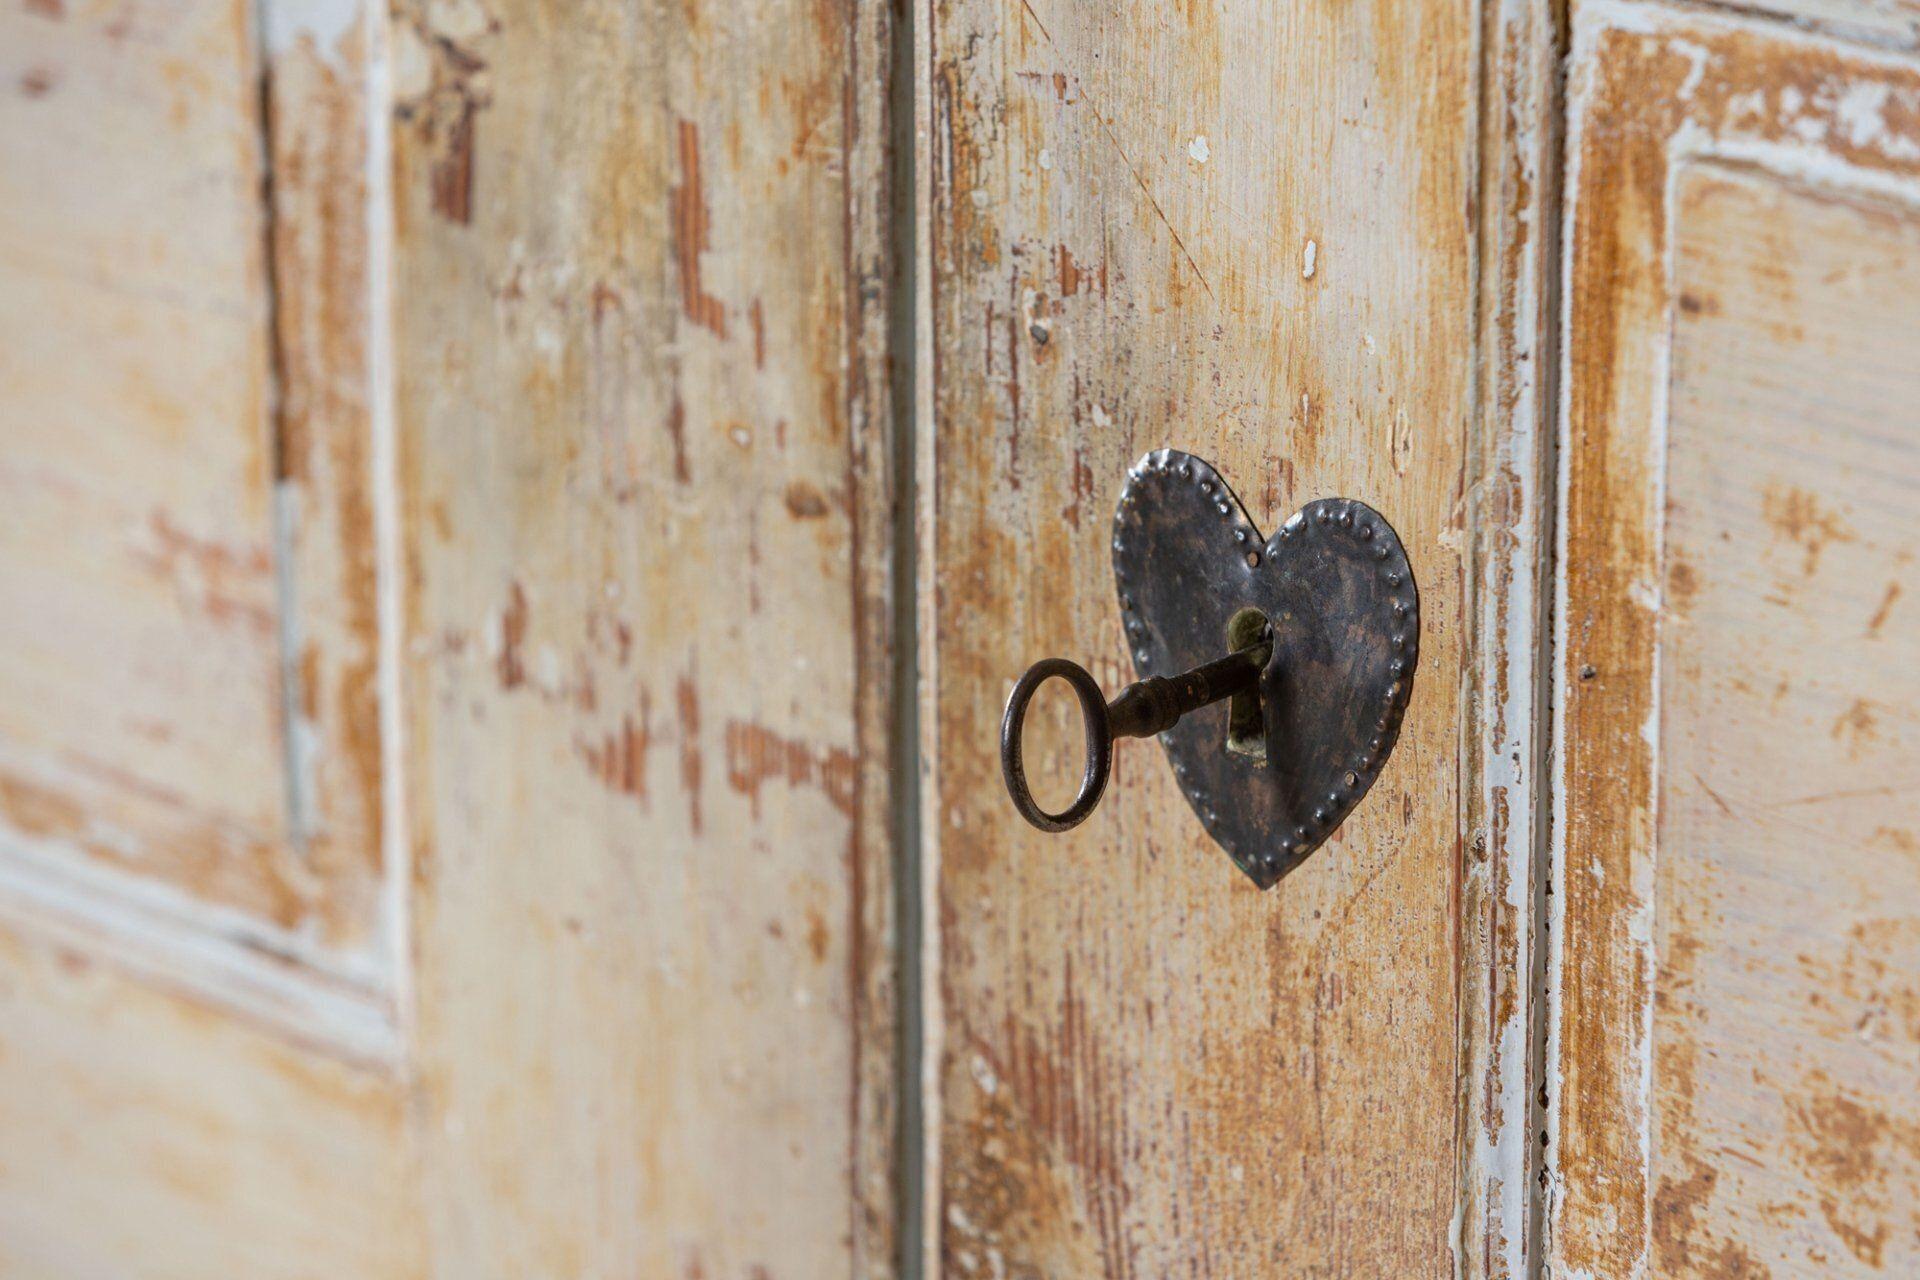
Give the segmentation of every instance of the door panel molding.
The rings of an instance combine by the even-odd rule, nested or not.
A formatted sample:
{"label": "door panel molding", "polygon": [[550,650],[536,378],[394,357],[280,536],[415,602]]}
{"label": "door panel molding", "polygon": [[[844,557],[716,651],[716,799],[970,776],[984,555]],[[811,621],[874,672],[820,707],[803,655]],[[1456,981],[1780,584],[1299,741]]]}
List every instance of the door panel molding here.
{"label": "door panel molding", "polygon": [[10,606],[0,645],[9,684],[0,742],[0,913],[23,928],[42,927],[165,983],[345,1057],[389,1062],[397,1054],[406,878],[397,858],[397,665],[390,598],[400,560],[393,500],[392,425],[375,376],[384,290],[377,251],[392,232],[379,137],[385,23],[356,3],[200,1],[185,7],[137,2],[105,9],[31,5],[0,16],[6,78],[28,86],[4,130],[6,250],[21,283],[0,313],[13,361],[0,370],[15,418],[0,493],[9,514],[0,561]]}
{"label": "door panel molding", "polygon": [[315,1049],[353,1062],[391,1066],[400,1063],[402,1047],[395,981],[397,959],[387,951],[295,951],[283,932],[264,926],[250,914],[200,902],[161,882],[148,881],[88,862],[59,847],[43,848],[9,833],[0,833],[0,918],[23,933],[36,932],[77,951],[111,961],[157,985],[201,999]]}
{"label": "door panel molding", "polygon": [[1732,164],[1783,182],[1920,206],[1920,70],[1910,61],[1747,20],[1636,4],[1583,4],[1576,16],[1572,61],[1562,374],[1559,574],[1556,586],[1555,754],[1548,1046],[1549,1261],[1557,1275],[1644,1275],[1652,1264],[1653,1013],[1657,972],[1655,902],[1659,805],[1659,645],[1668,579],[1664,545],[1666,430],[1675,307],[1674,194],[1684,172],[1703,164]]}

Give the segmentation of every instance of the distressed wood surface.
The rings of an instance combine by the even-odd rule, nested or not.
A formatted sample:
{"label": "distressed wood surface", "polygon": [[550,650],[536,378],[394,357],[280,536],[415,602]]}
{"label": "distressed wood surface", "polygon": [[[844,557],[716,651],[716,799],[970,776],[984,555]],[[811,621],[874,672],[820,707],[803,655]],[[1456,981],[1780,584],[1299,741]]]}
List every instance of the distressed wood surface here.
{"label": "distressed wood surface", "polygon": [[401,4],[394,33],[396,371],[407,560],[405,607],[421,1118],[433,1265],[445,1275],[864,1277],[891,1273],[891,860],[886,736],[889,429],[884,377],[886,10],[876,5],[636,7],[607,0],[558,7],[509,0],[488,4]]}
{"label": "distressed wood surface", "polygon": [[268,195],[276,491],[280,508],[277,554],[282,610],[282,728],[295,834],[306,863],[382,945],[383,963],[393,942],[383,900],[402,871],[383,860],[383,764],[379,593],[394,535],[375,510],[378,479],[392,471],[378,456],[371,357],[376,284],[368,248],[374,225],[386,216],[370,131],[384,101],[369,81],[370,49],[384,39],[361,0],[268,0],[258,8],[264,79],[261,107]]}
{"label": "distressed wood surface", "polygon": [[1460,893],[1458,1275],[1517,1279],[1530,1275],[1539,1252],[1540,1010],[1544,884],[1541,836],[1548,807],[1543,764],[1551,528],[1551,367],[1557,318],[1554,285],[1560,186],[1562,14],[1550,5],[1513,0],[1482,6],[1482,96],[1478,189],[1476,408],[1469,448],[1466,502],[1468,617],[1462,800],[1466,846]]}
{"label": "distressed wood surface", "polygon": [[1920,1272],[1920,635],[1909,612],[1920,545],[1920,379],[1911,342],[1920,301],[1920,207],[1860,202],[1745,171],[1690,165],[1679,173],[1673,228],[1677,290],[1667,473],[1655,919],[1653,1248],[1660,1275],[1910,1276]]}
{"label": "distressed wood surface", "polygon": [[0,1272],[18,1278],[104,1276],[168,1280],[234,1275],[277,1280],[327,1276],[389,1280],[422,1275],[420,1212],[408,1143],[406,1093],[392,1074],[343,1065],[279,1034],[251,1028],[193,998],[165,993],[80,949],[51,940],[31,926],[0,926]]}
{"label": "distressed wood surface", "polygon": [[[1542,137],[1528,122],[1481,120],[1478,39],[1490,38],[1501,112],[1536,110],[1551,90],[1551,29],[1543,14],[1434,5],[1279,12],[1253,5],[1087,8],[952,0],[927,7],[929,382],[926,831],[936,972],[934,1267],[949,1275],[1514,1275],[1523,1264],[1525,1177],[1496,1170],[1503,1151],[1525,1163],[1527,1101],[1525,984],[1463,973],[1465,965],[1526,962],[1532,715],[1527,660],[1502,647],[1509,623],[1530,643],[1538,539],[1535,370],[1544,304],[1538,281]],[[1268,530],[1312,497],[1361,498],[1389,517],[1410,550],[1426,616],[1420,677],[1396,756],[1339,836],[1268,896],[1255,891],[1205,839],[1152,744],[1123,743],[1103,809],[1066,837],[1026,829],[1005,797],[996,760],[997,717],[1013,677],[1048,653],[1082,660],[1110,692],[1130,676],[1109,567],[1111,505],[1128,465],[1161,444],[1210,458]],[[1056,698],[1033,709],[1028,750],[1046,802],[1076,765],[1067,704]],[[1504,740],[1514,771],[1462,769],[1484,732]],[[1499,365],[1481,388],[1472,373],[1482,342]],[[1494,532],[1468,545],[1469,511]]]}
{"label": "distressed wood surface", "polygon": [[1707,0],[1730,10],[1762,15],[1828,31],[1844,37],[1902,48],[1920,46],[1920,0]]}
{"label": "distressed wood surface", "polygon": [[[360,38],[352,23],[316,34],[297,0],[267,7],[288,47],[262,49],[250,6],[206,0],[185,6],[28,4],[0,14],[0,75],[9,88],[0,120],[0,246],[10,281],[0,300],[0,395],[7,407],[0,470],[0,764],[0,893],[66,906],[96,926],[166,936],[208,989],[236,999],[250,966],[313,970],[324,983],[359,987],[374,1010],[392,984],[380,836],[381,758],[365,350],[365,123]],[[211,966],[184,956],[205,943],[222,954]],[[272,202],[262,201],[263,159],[272,162]]]}
{"label": "distressed wood surface", "polygon": [[[1903,1274],[1911,1270],[1913,1034],[1897,1012],[1911,1001],[1913,867],[1910,783],[1910,628],[1864,634],[1913,549],[1913,209],[1920,205],[1920,72],[1906,62],[1750,24],[1627,5],[1592,5],[1578,17],[1573,64],[1559,655],[1551,1041],[1551,1264],[1558,1275]],[[1875,699],[1861,722],[1853,697]]]}
{"label": "distressed wood surface", "polygon": [[0,535],[0,797],[8,823],[0,920],[26,940],[1,949],[0,1260],[11,1274],[883,1277],[894,1273],[891,472],[886,356],[889,16],[885,6],[827,1],[792,10],[408,3],[391,16],[318,0],[176,6],[35,1],[0,15],[5,84],[0,392],[7,410]]}
{"label": "distressed wood surface", "polygon": [[392,878],[385,873],[368,354],[368,102],[359,7],[285,0],[263,5],[26,3],[0,14],[0,263],[0,733],[0,1269],[10,1276],[419,1275],[424,1261],[396,1013]]}

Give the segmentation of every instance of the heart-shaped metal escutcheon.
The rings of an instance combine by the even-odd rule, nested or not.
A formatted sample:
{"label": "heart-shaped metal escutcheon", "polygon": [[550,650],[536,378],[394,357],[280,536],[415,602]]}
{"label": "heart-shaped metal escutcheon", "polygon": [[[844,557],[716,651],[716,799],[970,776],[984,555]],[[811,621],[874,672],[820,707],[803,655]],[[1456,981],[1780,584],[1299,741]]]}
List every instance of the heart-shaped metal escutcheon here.
{"label": "heart-shaped metal escutcheon", "polygon": [[1205,460],[1164,448],[1145,455],[1130,472],[1115,513],[1113,563],[1127,641],[1140,677],[1173,675],[1232,650],[1272,643],[1257,692],[1196,711],[1159,735],[1180,786],[1208,833],[1259,887],[1271,887],[1324,843],[1370,789],[1395,744],[1410,695],[1419,647],[1419,596],[1400,537],[1379,513],[1355,499],[1335,498],[1309,502],[1270,537],[1263,537],[1223,477]]}

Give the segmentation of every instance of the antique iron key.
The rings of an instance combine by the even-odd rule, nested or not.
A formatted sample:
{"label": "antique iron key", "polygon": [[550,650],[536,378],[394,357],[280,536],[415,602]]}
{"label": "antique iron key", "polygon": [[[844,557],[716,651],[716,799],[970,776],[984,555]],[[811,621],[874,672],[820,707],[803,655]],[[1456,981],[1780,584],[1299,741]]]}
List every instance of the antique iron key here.
{"label": "antique iron key", "polygon": [[[1261,671],[1271,654],[1271,639],[1248,649],[1234,652],[1173,678],[1151,676],[1128,685],[1109,703],[1087,670],[1070,660],[1056,657],[1038,661],[1019,679],[1010,695],[1003,718],[1000,747],[1003,776],[1018,812],[1037,829],[1058,833],[1078,825],[1098,806],[1110,774],[1113,739],[1130,737],[1149,738],[1168,730],[1187,714],[1233,696],[1256,693]],[[1026,778],[1022,740],[1026,710],[1033,695],[1048,678],[1066,679],[1079,701],[1086,744],[1085,768],[1077,796],[1067,809],[1057,814],[1042,810],[1033,798]]]}

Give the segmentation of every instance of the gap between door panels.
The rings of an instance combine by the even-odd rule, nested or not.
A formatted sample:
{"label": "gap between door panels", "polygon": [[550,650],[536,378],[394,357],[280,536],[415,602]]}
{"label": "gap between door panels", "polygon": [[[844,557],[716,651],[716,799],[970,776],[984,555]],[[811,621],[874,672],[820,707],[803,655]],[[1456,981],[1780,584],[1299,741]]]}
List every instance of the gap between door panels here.
{"label": "gap between door panels", "polygon": [[1460,741],[1467,776],[1461,878],[1459,1182],[1455,1275],[1516,1280],[1543,1276],[1548,1154],[1545,1150],[1549,868],[1549,763],[1556,502],[1561,249],[1560,206],[1568,16],[1566,0],[1484,0],[1480,13],[1473,398],[1469,531],[1470,714]]}
{"label": "gap between door panels", "polygon": [[924,876],[921,856],[920,579],[920,457],[918,425],[922,417],[920,340],[924,330],[920,296],[923,192],[919,76],[926,17],[911,0],[887,0],[892,16],[887,95],[891,277],[887,302],[891,421],[891,600],[892,680],[889,775],[895,845],[896,1013],[895,1260],[897,1280],[923,1280],[925,1259],[926,1165],[925,1053]]}

